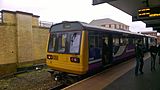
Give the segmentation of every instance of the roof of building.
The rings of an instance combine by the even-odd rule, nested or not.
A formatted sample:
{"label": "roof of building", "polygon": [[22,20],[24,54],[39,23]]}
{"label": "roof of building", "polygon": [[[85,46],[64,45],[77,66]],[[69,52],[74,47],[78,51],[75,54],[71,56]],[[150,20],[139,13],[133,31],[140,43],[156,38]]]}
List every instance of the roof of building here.
{"label": "roof of building", "polygon": [[88,24],[95,25],[99,25],[112,24],[122,24],[128,26],[128,25],[122,23],[111,19],[109,18],[106,18],[102,19],[93,20]]}
{"label": "roof of building", "polygon": [[144,32],[140,32],[143,33],[157,33],[157,31],[142,31]]}

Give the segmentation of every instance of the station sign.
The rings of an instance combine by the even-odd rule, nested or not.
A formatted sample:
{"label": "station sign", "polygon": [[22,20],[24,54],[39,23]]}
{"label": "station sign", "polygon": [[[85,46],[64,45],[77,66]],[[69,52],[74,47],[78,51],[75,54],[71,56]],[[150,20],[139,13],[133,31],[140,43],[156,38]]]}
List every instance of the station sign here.
{"label": "station sign", "polygon": [[151,18],[155,18],[160,17],[160,6],[158,7],[144,8],[138,10],[138,15],[139,19]]}

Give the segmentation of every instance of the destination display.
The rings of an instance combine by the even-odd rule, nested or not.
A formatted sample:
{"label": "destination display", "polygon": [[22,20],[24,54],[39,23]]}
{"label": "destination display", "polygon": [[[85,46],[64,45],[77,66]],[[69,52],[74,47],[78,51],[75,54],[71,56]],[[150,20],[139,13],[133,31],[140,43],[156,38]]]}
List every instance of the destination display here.
{"label": "destination display", "polygon": [[151,18],[155,17],[153,18],[160,17],[160,6],[158,7],[146,8],[140,9],[138,10],[138,14],[139,18]]}

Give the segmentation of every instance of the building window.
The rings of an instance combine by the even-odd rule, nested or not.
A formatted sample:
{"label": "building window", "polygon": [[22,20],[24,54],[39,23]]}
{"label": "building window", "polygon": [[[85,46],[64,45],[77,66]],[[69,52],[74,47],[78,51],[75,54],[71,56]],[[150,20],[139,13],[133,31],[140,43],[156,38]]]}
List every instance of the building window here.
{"label": "building window", "polygon": [[121,25],[119,25],[119,29],[121,29]]}
{"label": "building window", "polygon": [[114,24],[114,28],[116,29],[116,24]]}
{"label": "building window", "polygon": [[109,24],[109,28],[111,28],[111,24]]}
{"label": "building window", "polygon": [[111,28],[114,28],[114,24],[113,25],[112,23]]}
{"label": "building window", "polygon": [[105,27],[105,25],[100,25],[103,27]]}

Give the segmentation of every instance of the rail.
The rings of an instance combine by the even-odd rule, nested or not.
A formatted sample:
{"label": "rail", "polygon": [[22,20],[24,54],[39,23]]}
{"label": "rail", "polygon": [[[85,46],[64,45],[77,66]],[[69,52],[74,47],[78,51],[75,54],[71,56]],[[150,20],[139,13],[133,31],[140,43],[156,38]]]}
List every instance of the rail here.
{"label": "rail", "polygon": [[48,28],[52,26],[53,24],[53,22],[41,21],[39,23],[40,28],[41,27],[48,27]]}

